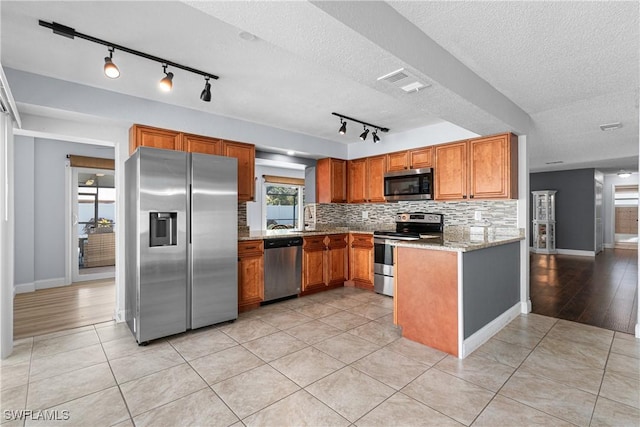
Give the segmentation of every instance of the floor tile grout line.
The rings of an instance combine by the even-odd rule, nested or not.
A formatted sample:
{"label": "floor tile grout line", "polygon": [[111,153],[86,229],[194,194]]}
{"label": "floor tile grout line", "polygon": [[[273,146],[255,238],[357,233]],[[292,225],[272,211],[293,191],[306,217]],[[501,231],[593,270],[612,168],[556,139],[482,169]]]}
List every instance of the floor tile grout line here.
{"label": "floor tile grout line", "polygon": [[126,399],[122,390],[121,386],[118,382],[112,367],[108,356],[102,342],[101,347],[112,375],[115,383],[118,388],[118,390],[123,401],[128,414],[129,414],[129,419],[131,423],[135,425],[129,404]]}

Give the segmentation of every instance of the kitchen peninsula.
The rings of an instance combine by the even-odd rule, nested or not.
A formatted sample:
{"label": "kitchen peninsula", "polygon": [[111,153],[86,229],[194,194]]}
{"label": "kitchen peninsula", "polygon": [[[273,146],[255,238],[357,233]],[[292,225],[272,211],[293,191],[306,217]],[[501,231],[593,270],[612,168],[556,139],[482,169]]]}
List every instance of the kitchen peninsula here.
{"label": "kitchen peninsula", "polygon": [[423,240],[393,242],[397,252],[395,259],[396,283],[394,306],[395,323],[400,326],[404,337],[446,352],[463,359],[520,313],[520,241],[524,237],[520,234],[485,233],[477,235],[467,233],[446,233],[441,241]]}

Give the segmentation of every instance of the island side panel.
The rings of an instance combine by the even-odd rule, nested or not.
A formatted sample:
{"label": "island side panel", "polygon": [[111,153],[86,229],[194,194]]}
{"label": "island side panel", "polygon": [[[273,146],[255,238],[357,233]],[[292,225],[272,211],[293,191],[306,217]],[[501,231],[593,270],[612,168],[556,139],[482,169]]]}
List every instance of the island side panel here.
{"label": "island side panel", "polygon": [[402,335],[409,339],[446,352],[458,357],[458,284],[457,252],[417,249],[402,247],[398,247],[395,273],[397,278],[396,311],[398,325],[402,327]]}
{"label": "island side panel", "polygon": [[519,242],[463,253],[463,310],[464,338],[466,339],[509,309],[520,301],[520,259]]}

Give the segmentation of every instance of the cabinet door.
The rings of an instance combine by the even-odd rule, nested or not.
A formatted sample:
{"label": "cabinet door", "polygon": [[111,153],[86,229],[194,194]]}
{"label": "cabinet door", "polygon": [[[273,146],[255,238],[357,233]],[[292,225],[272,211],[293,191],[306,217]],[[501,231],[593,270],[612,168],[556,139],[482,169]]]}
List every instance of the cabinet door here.
{"label": "cabinet door", "polygon": [[325,235],[306,237],[303,240],[303,267],[302,265],[303,275],[302,292],[326,287],[325,274],[325,253],[327,248],[324,242]]}
{"label": "cabinet door", "polygon": [[129,143],[130,153],[131,154],[140,146],[172,150],[183,150],[181,133],[179,132],[169,130],[138,125],[133,125],[130,130],[130,139]]}
{"label": "cabinet door", "polygon": [[434,177],[435,183],[434,187],[435,191],[435,200],[458,200],[467,198],[467,141],[463,142],[448,144],[435,147],[435,164]]}
{"label": "cabinet door", "polygon": [[366,177],[367,167],[367,158],[351,160],[348,163],[348,203],[363,203],[367,201],[367,187],[368,185]]}
{"label": "cabinet door", "polygon": [[387,171],[391,172],[394,171],[401,171],[409,168],[408,153],[407,151],[400,152],[390,153],[386,155],[387,159]]}
{"label": "cabinet door", "polygon": [[264,298],[264,263],[262,254],[254,254],[252,255],[244,255],[239,257],[238,270],[239,285],[238,296],[238,306],[260,303]]}
{"label": "cabinet door", "polygon": [[339,159],[327,158],[317,160],[316,169],[316,203],[347,203],[347,161]]}
{"label": "cabinet door", "polygon": [[218,139],[188,134],[183,134],[183,146],[185,151],[193,153],[197,153],[215,155],[222,155],[222,140]]}
{"label": "cabinet door", "polygon": [[410,162],[409,160],[410,168],[415,169],[425,168],[432,167],[433,163],[433,147],[425,147],[418,149],[412,150],[409,152]]}
{"label": "cabinet door", "polygon": [[337,159],[331,159],[331,182],[332,194],[331,203],[347,203],[347,163],[345,160]]}
{"label": "cabinet door", "polygon": [[347,264],[348,255],[347,248],[346,234],[341,234],[339,235],[330,235],[327,254],[327,285],[343,285],[347,278],[348,269]]}
{"label": "cabinet door", "polygon": [[349,279],[358,287],[373,290],[374,272],[373,265],[374,261],[373,244],[373,239],[371,235],[361,234],[352,234],[349,257],[350,268],[349,269]]}
{"label": "cabinet door", "polygon": [[482,198],[486,199],[493,198],[517,198],[517,143],[514,136],[510,134],[484,138],[469,141],[470,183],[470,198]]}
{"label": "cabinet door", "polygon": [[229,157],[233,157],[238,159],[238,201],[253,201],[255,189],[255,147],[254,145],[228,141],[223,141],[223,155]]}
{"label": "cabinet door", "polygon": [[386,156],[376,156],[367,158],[367,172],[365,184],[367,188],[367,201],[371,203],[382,203],[386,202],[384,195],[384,175],[386,172]]}

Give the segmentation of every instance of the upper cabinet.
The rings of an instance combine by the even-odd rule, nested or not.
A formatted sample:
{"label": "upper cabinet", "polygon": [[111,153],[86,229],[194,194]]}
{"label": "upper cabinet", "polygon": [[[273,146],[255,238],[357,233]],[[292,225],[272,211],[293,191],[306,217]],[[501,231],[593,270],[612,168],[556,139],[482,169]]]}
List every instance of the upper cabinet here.
{"label": "upper cabinet", "polygon": [[316,203],[347,203],[347,161],[333,158],[325,158],[317,161],[316,168]]}
{"label": "upper cabinet", "polygon": [[182,138],[182,134],[179,132],[163,129],[138,125],[133,125],[130,129],[130,139],[129,143],[130,153],[131,154],[140,146],[148,147],[171,150],[183,150]]}
{"label": "upper cabinet", "polygon": [[417,169],[431,167],[433,166],[433,147],[425,147],[416,149],[398,152],[390,153],[386,155],[387,159],[387,171],[391,172],[409,169]]}
{"label": "upper cabinet", "polygon": [[381,203],[386,201],[384,195],[384,176],[386,169],[387,160],[385,155],[382,155],[359,159],[348,161],[348,199],[349,203]]}
{"label": "upper cabinet", "polygon": [[517,139],[515,135],[509,133],[437,146],[435,148],[435,200],[493,199],[508,198],[517,198],[517,166],[518,160]]}
{"label": "upper cabinet", "polygon": [[469,168],[470,198],[481,199],[508,198],[518,198],[518,144],[516,135],[510,134],[505,134],[470,140],[469,145],[469,155],[470,163]]}
{"label": "upper cabinet", "polygon": [[222,155],[229,157],[233,157],[238,159],[238,201],[253,201],[255,190],[255,145],[223,140]]}
{"label": "upper cabinet", "polygon": [[183,134],[183,149],[188,152],[215,155],[222,155],[222,140],[220,139],[188,134]]}
{"label": "upper cabinet", "polygon": [[131,154],[140,146],[182,151],[205,154],[217,155],[238,158],[238,201],[253,201],[255,190],[254,176],[255,172],[255,145],[190,134],[169,130],[134,124],[131,128],[129,145]]}

